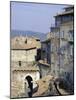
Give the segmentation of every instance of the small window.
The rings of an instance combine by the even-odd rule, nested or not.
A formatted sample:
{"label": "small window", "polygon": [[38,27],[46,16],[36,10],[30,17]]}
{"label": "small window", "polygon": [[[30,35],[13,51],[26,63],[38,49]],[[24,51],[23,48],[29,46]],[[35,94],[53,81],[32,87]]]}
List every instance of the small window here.
{"label": "small window", "polygon": [[64,38],[64,31],[62,31],[61,34],[61,38]]}
{"label": "small window", "polygon": [[25,44],[27,44],[27,38],[25,41]]}
{"label": "small window", "polygon": [[19,61],[19,66],[21,66],[21,61]]}
{"label": "small window", "polygon": [[55,74],[55,70],[53,70],[54,75]]}
{"label": "small window", "polygon": [[18,41],[18,39],[15,40]]}
{"label": "small window", "polygon": [[65,76],[67,74],[65,71]]}

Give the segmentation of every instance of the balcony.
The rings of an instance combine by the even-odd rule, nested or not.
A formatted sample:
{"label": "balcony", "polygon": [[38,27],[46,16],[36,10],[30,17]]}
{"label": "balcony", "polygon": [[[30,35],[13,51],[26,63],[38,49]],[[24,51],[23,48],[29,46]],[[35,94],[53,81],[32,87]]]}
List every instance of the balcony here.
{"label": "balcony", "polygon": [[59,31],[59,27],[57,25],[53,24],[51,24],[50,31],[51,32],[55,32]]}
{"label": "balcony", "polygon": [[50,67],[50,65],[47,61],[47,59],[43,60],[41,60],[40,59],[39,64],[41,64],[45,66]]}

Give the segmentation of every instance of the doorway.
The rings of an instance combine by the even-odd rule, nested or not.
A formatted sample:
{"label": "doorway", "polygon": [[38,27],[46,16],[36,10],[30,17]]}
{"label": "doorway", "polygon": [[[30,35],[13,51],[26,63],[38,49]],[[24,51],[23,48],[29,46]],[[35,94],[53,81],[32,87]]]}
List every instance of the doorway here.
{"label": "doorway", "polygon": [[32,81],[33,81],[32,77],[28,75],[25,79],[26,79],[28,83],[28,87],[30,90],[28,93],[29,97],[32,97],[33,91],[33,85]]}

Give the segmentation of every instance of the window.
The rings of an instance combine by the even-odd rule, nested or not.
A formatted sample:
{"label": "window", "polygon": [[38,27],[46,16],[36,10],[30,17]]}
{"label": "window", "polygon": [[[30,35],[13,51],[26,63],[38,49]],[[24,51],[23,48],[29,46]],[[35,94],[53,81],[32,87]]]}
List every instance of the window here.
{"label": "window", "polygon": [[64,39],[64,31],[62,31],[60,35],[62,39],[63,37]]}
{"label": "window", "polygon": [[19,66],[21,66],[21,61],[19,61]]}
{"label": "window", "polygon": [[70,55],[73,55],[73,46],[71,46],[70,49]]}
{"label": "window", "polygon": [[18,42],[18,39],[15,40]]}
{"label": "window", "polygon": [[56,32],[55,36],[58,38],[59,36],[59,32]]}
{"label": "window", "polygon": [[73,40],[73,36],[74,34],[73,30],[69,30],[68,35],[69,33],[69,37],[72,41]]}
{"label": "window", "polygon": [[55,70],[53,70],[54,75],[55,74]]}
{"label": "window", "polygon": [[63,16],[62,18],[62,22],[65,22],[73,20],[73,15],[66,15],[68,16]]}
{"label": "window", "polygon": [[53,52],[54,48],[54,43],[52,43],[51,46],[51,52]]}
{"label": "window", "polygon": [[27,44],[27,38],[25,41],[25,44]]}
{"label": "window", "polygon": [[59,16],[55,18],[55,25],[58,26],[60,25],[61,21],[61,16],[60,18]]}
{"label": "window", "polygon": [[68,16],[63,16],[62,18],[62,22],[64,22],[68,21],[70,17]]}
{"label": "window", "polygon": [[60,51],[61,55],[64,55],[65,50],[64,47],[64,46],[60,48]]}

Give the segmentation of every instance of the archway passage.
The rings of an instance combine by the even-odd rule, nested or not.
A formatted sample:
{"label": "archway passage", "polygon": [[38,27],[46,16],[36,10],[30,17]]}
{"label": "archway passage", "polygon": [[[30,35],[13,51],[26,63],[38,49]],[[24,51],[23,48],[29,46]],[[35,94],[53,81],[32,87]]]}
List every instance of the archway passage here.
{"label": "archway passage", "polygon": [[29,97],[32,97],[33,89],[33,85],[32,81],[33,81],[32,77],[28,75],[26,78],[26,79],[28,83],[28,88],[30,88],[30,92],[28,92]]}

